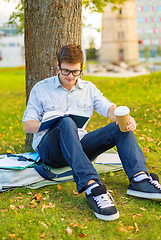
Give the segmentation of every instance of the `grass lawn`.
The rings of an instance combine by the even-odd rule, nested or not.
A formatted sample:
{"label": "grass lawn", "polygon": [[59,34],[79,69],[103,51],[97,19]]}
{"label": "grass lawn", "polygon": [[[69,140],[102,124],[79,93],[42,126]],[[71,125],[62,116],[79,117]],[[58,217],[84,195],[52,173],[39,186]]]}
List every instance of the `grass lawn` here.
{"label": "grass lawn", "polygon": [[[0,194],[0,239],[14,239],[19,240],[23,239],[28,240],[32,239],[36,240],[43,239],[78,239],[82,238],[87,239],[99,240],[112,239],[153,240],[161,239],[161,202],[134,198],[126,195],[126,191],[128,186],[128,180],[126,175],[122,169],[120,172],[101,174],[102,181],[112,193],[116,206],[120,213],[120,217],[117,221],[109,222],[97,220],[87,203],[84,194],[77,195],[74,181],[64,183],[60,185],[49,186],[35,190],[31,190],[22,188]],[[119,105],[127,105],[131,110],[131,116],[135,117],[137,124],[136,137],[145,155],[149,172],[156,172],[161,178],[161,132],[161,73],[154,73],[150,75],[128,78],[84,77],[84,79],[92,81],[104,94],[107,98]],[[22,125],[22,118],[25,107],[25,74],[23,69],[0,69],[0,106],[1,111],[0,132],[0,153],[21,153],[25,151],[25,135]],[[95,113],[87,127],[89,132],[104,125],[110,121]],[[72,229],[72,235],[67,234],[66,229]]]}

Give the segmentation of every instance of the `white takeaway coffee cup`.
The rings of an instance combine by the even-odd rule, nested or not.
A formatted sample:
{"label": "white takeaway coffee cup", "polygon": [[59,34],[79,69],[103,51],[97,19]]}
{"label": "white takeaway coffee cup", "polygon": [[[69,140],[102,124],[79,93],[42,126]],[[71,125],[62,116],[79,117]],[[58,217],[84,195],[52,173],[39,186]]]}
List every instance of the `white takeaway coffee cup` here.
{"label": "white takeaway coffee cup", "polygon": [[116,108],[114,112],[115,116],[116,116],[118,123],[119,126],[121,131],[124,132],[128,131],[127,130],[126,128],[129,120],[129,116],[130,110],[127,106],[120,106]]}

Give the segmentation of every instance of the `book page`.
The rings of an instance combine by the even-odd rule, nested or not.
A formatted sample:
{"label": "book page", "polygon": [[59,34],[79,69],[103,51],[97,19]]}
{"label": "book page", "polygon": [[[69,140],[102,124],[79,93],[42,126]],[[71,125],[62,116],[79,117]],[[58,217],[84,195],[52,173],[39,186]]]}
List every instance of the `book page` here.
{"label": "book page", "polygon": [[122,164],[118,154],[116,153],[117,154],[113,153],[106,153],[106,152],[102,154],[97,157],[95,161],[96,164],[105,164],[116,165],[120,165]]}
{"label": "book page", "polygon": [[64,115],[65,114],[61,112],[49,111],[50,112],[46,112],[43,117],[43,120],[41,121],[47,121],[51,119],[59,117]]}
{"label": "book page", "polygon": [[32,166],[34,163],[30,161],[20,161],[19,162],[18,157],[3,157],[5,158],[1,158],[0,161],[0,167],[3,168],[25,168],[29,166]]}

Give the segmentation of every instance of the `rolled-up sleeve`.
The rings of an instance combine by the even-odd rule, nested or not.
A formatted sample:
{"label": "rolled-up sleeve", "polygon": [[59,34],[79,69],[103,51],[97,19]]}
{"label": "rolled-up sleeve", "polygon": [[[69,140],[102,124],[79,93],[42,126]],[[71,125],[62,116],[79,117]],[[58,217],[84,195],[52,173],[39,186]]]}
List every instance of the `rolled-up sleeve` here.
{"label": "rolled-up sleeve", "polygon": [[101,115],[106,116],[104,117],[108,117],[108,113],[109,107],[113,105],[115,106],[115,104],[110,101],[105,97],[104,97],[102,92],[98,89],[95,86],[95,92],[94,107],[95,111]]}
{"label": "rolled-up sleeve", "polygon": [[30,94],[26,110],[25,110],[22,121],[23,123],[29,120],[41,121],[41,116],[42,108],[40,104],[39,99],[37,97],[37,86],[35,85],[32,89],[30,93]]}

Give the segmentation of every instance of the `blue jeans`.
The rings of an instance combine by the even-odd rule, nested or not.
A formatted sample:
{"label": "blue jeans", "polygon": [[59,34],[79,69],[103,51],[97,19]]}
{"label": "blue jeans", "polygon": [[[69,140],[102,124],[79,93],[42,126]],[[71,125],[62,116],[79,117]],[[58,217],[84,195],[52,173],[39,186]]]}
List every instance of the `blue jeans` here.
{"label": "blue jeans", "polygon": [[74,121],[69,117],[63,118],[56,124],[46,132],[41,141],[38,147],[38,152],[43,162],[47,165],[54,167],[61,167],[69,165],[72,168],[74,181],[76,182],[78,192],[80,193],[85,190],[85,187],[90,179],[93,179],[101,185],[101,181],[99,176],[92,164],[91,161],[95,158],[100,154],[113,147],[116,146],[125,171],[129,179],[130,180],[134,174],[138,172],[143,171],[147,172],[144,155],[139,146],[133,132],[128,132],[124,133],[120,131],[119,127],[115,123],[111,123],[104,127],[91,132],[85,135],[80,142],[78,135],[78,130],[76,125]]}

